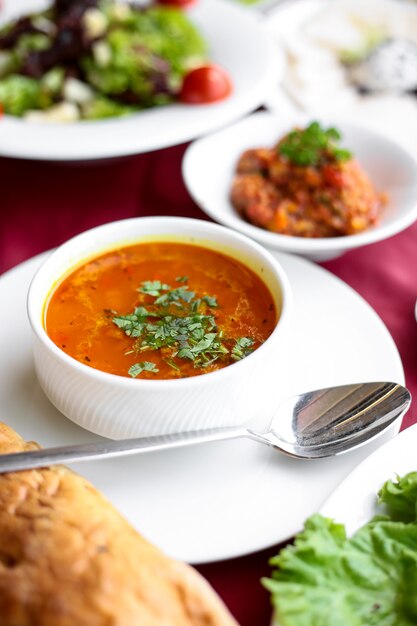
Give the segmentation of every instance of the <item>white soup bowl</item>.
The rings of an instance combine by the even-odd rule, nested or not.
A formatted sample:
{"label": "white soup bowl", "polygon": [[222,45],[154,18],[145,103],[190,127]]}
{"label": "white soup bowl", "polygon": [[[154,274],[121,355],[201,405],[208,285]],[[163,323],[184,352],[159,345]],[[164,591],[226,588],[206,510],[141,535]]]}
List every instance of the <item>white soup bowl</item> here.
{"label": "white soup bowl", "polygon": [[[261,403],[273,401],[277,383],[275,377],[277,353],[281,352],[285,338],[291,300],[291,291],[287,278],[279,264],[263,247],[246,237],[227,228],[199,220],[163,217],[129,219],[104,225],[85,232],[64,243],[51,254],[37,272],[31,284],[28,295],[28,313],[33,335],[34,360],[38,379],[48,398],[63,414],[82,427],[103,436],[116,439],[169,433],[242,424],[255,415]],[[76,360],[61,350],[47,335],[44,325],[45,305],[53,289],[69,272],[88,260],[120,247],[150,241],[174,241],[202,246],[224,253],[246,264],[263,280],[272,294],[279,317],[277,325],[268,339],[256,350],[244,359],[220,370],[195,377],[167,380],[131,379],[97,370]]]}

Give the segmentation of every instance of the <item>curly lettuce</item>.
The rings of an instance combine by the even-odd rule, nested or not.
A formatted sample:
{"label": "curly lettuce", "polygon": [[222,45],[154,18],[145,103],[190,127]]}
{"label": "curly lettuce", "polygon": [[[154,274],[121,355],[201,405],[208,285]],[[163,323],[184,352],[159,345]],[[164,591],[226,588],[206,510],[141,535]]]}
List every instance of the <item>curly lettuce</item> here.
{"label": "curly lettuce", "polygon": [[385,483],[378,494],[380,501],[385,503],[388,509],[390,518],[395,521],[402,521],[408,523],[413,522],[417,522],[417,472],[412,472],[402,477],[397,477],[396,481],[390,480]]}
{"label": "curly lettuce", "polygon": [[137,109],[134,107],[123,105],[112,100],[101,96],[99,96],[82,106],[83,119],[90,120],[95,120],[116,117],[123,117],[131,114]]}
{"label": "curly lettuce", "polygon": [[24,76],[16,74],[12,74],[0,80],[0,102],[5,112],[15,116],[22,116],[26,111],[36,109],[45,109],[53,103],[47,91],[43,89],[41,83],[34,79]]}
{"label": "curly lettuce", "polygon": [[271,578],[262,581],[271,594],[277,622],[280,626],[410,626],[417,624],[417,471],[394,481],[387,481],[379,493],[379,500],[386,505],[387,514],[376,518],[357,531],[351,538],[347,538],[344,526],[317,514],[308,519],[303,530],[296,538],[294,544],[283,549],[270,563],[276,567]]}
{"label": "curly lettuce", "polygon": [[173,7],[150,5],[145,8],[112,0],[71,0],[71,2],[55,0],[50,9],[15,20],[0,30],[0,106],[5,113],[16,116],[23,116],[32,111],[43,111],[44,119],[57,104],[69,102],[77,109],[79,118],[89,120],[127,115],[145,108],[164,105],[176,100],[185,73],[206,59],[206,45],[203,39],[184,11]]}
{"label": "curly lettuce", "polygon": [[181,83],[182,77],[192,65],[202,61],[205,56],[205,45],[200,35],[184,13],[175,9],[155,7],[142,12],[130,10],[130,16],[121,23],[111,20],[108,32],[102,40],[110,51],[108,63],[102,63],[93,55],[86,55],[81,63],[87,82],[101,94],[112,97],[129,93],[132,102],[136,100],[143,107],[165,104],[173,99]]}

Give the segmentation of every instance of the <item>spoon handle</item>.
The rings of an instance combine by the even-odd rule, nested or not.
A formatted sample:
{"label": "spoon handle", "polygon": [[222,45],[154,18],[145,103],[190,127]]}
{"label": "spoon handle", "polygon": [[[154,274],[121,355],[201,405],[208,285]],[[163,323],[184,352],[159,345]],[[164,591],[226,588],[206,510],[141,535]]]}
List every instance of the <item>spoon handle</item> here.
{"label": "spoon handle", "polygon": [[245,429],[233,427],[223,427],[161,436],[143,437],[119,440],[107,440],[84,444],[80,444],[34,450],[23,452],[0,455],[0,473],[32,469],[65,463],[77,462],[130,455],[155,451],[160,451],[198,444],[242,437],[248,434]]}

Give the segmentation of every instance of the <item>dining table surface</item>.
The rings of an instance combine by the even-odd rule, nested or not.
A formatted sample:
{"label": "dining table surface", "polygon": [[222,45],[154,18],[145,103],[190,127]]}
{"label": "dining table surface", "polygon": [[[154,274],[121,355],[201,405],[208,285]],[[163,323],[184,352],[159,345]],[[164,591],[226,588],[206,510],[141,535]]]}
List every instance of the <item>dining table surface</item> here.
{"label": "dining table surface", "polygon": [[[182,145],[132,157],[81,163],[60,163],[0,158],[0,274],[34,256],[56,247],[69,238],[87,229],[107,222],[133,217],[159,215],[180,216],[208,219],[189,196],[182,180],[181,163],[186,146]],[[415,314],[417,291],[417,222],[403,232],[386,240],[350,252],[320,265],[347,283],[366,300],[382,319],[394,339],[402,360],[407,388],[417,397],[417,325]],[[196,566],[219,593],[241,626],[268,626],[271,618],[270,594],[261,586],[261,578],[270,574],[269,558],[276,554],[281,546],[274,546],[260,552],[230,560]],[[413,405],[402,421],[402,430],[417,422],[417,410]]]}

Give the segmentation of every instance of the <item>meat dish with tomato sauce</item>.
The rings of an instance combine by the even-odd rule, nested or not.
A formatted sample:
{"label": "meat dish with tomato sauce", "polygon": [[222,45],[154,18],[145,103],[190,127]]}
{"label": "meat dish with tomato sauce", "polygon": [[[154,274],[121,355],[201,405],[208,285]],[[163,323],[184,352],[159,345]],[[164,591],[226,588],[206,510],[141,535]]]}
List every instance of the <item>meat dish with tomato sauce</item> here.
{"label": "meat dish with tomato sauce", "polygon": [[239,159],[231,191],[231,201],[238,212],[248,221],[257,226],[278,233],[292,236],[317,238],[322,237],[335,237],[359,233],[377,223],[387,199],[385,195],[377,191],[366,174],[350,152],[339,147],[340,133],[334,128],[323,129],[318,122],[312,122],[307,128],[294,130],[282,138],[275,147],[251,149],[243,153]]}

